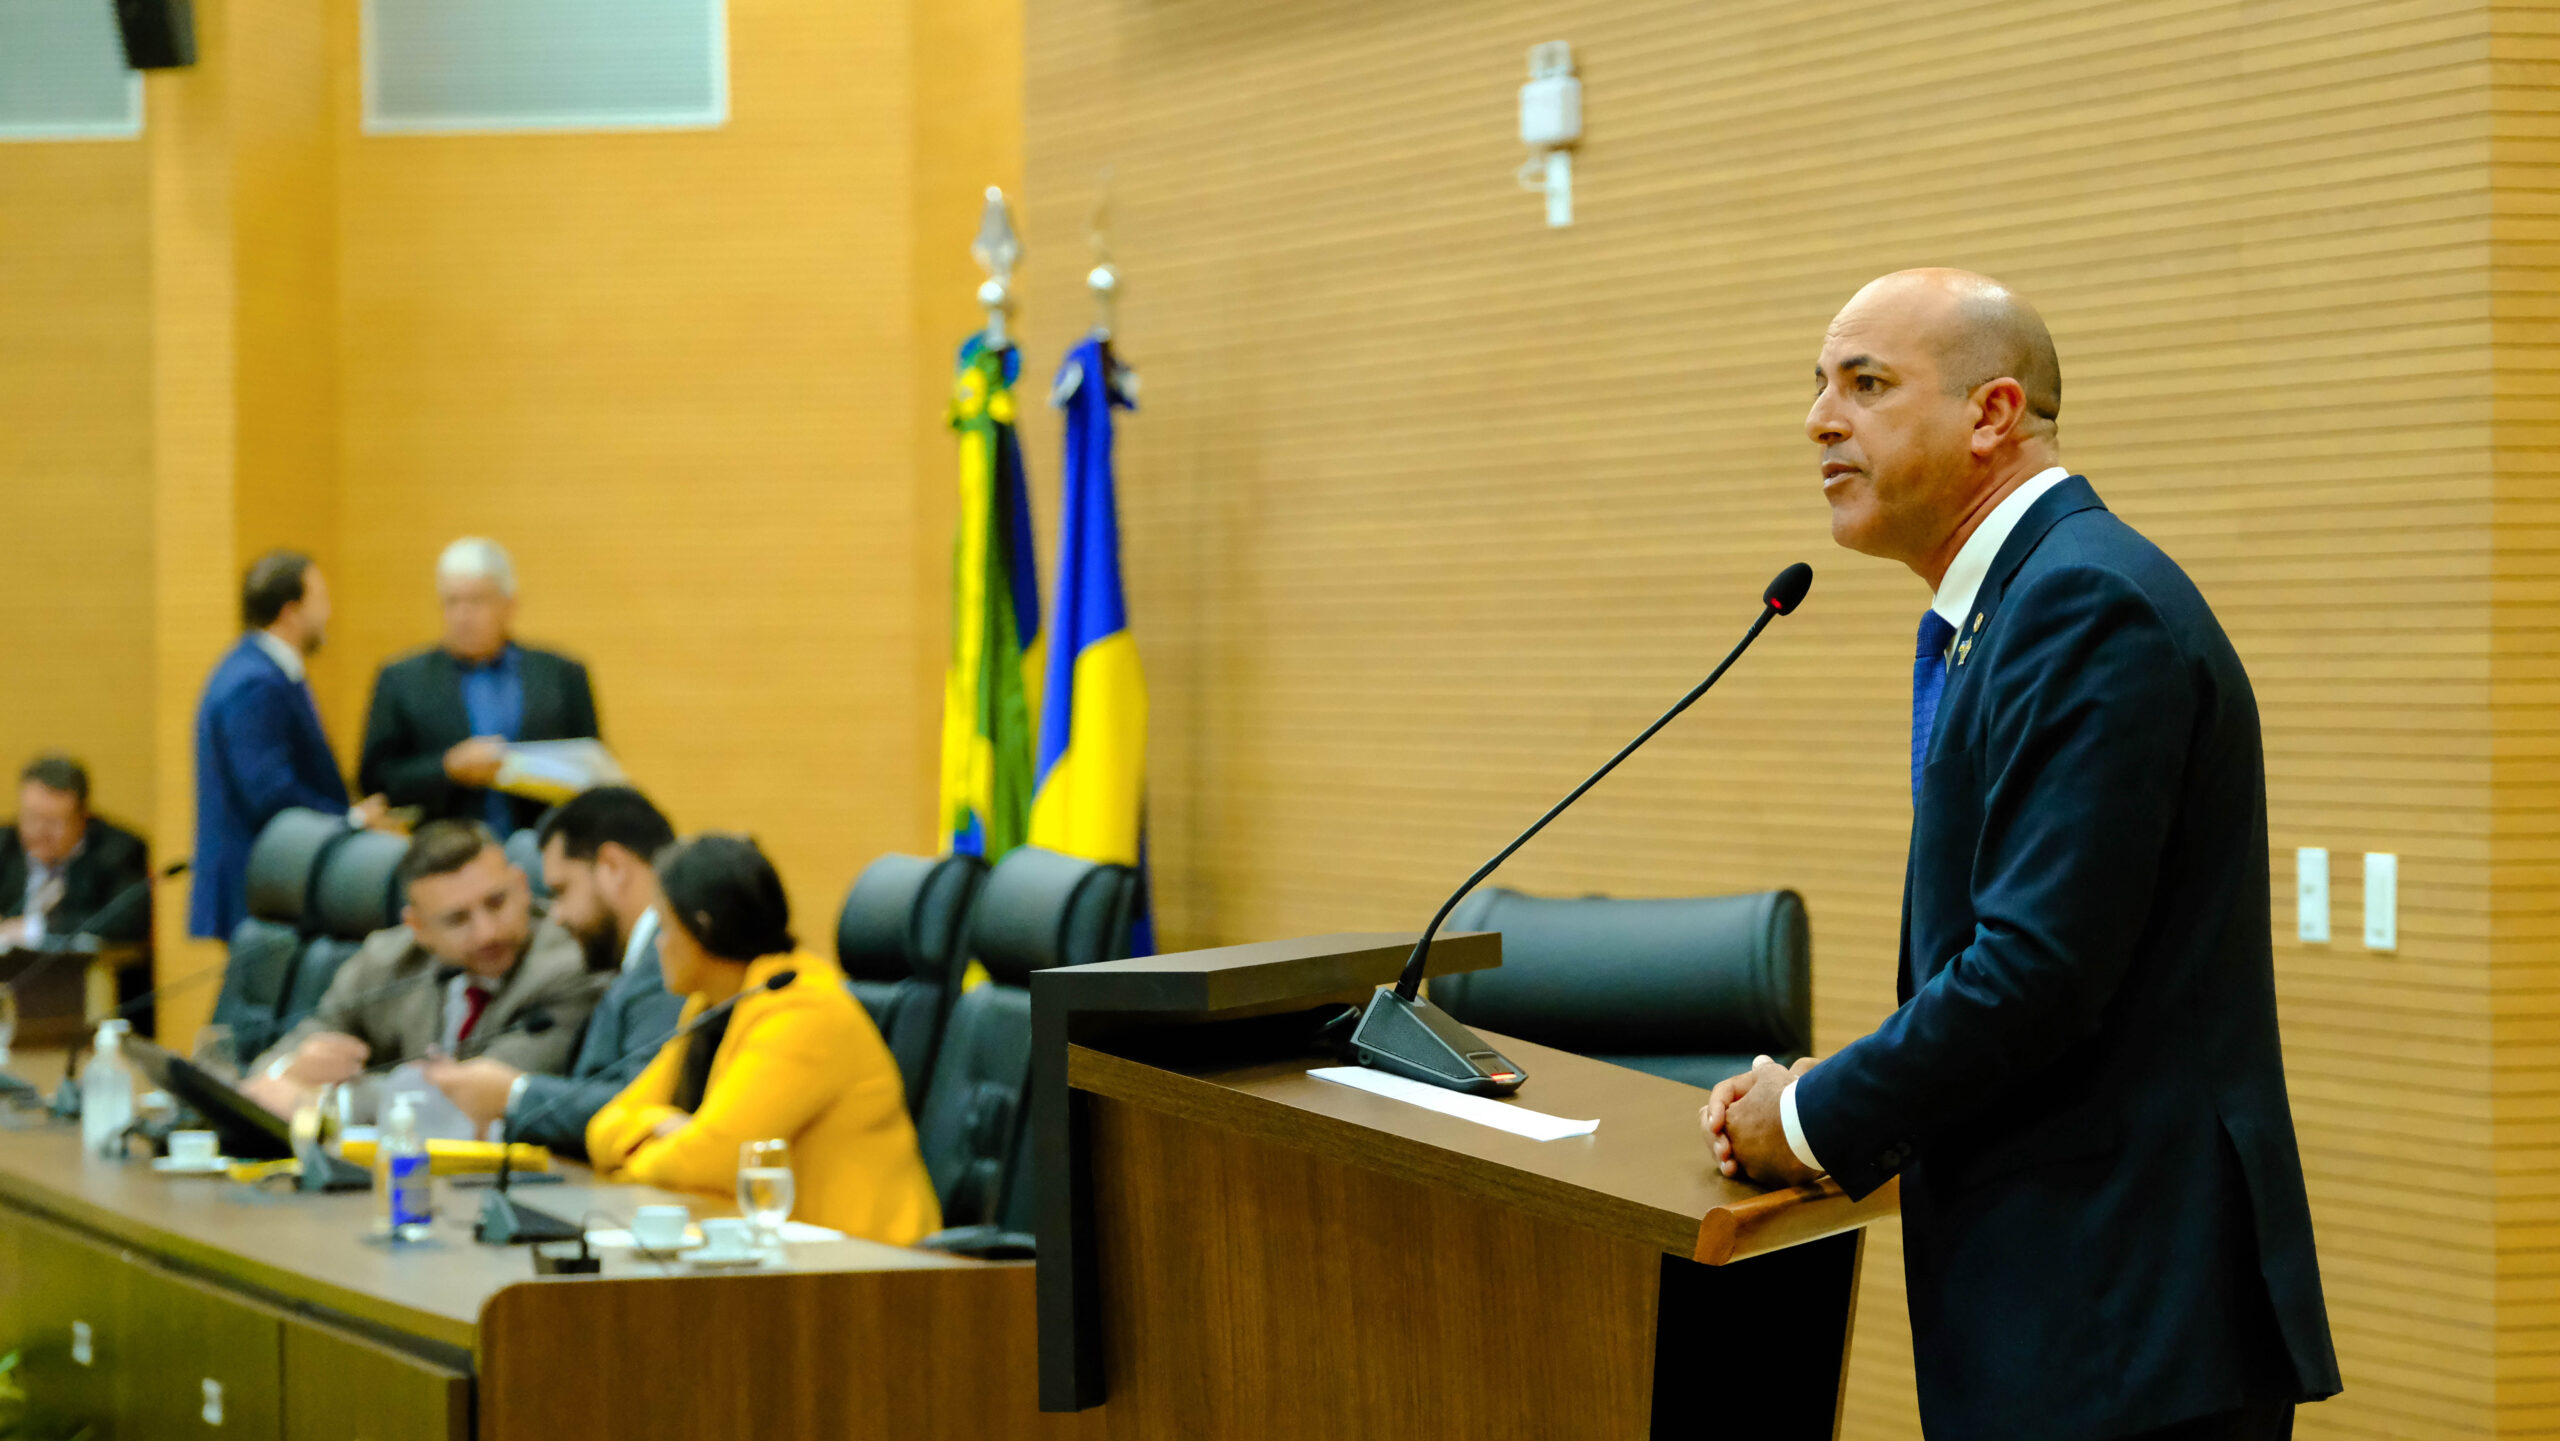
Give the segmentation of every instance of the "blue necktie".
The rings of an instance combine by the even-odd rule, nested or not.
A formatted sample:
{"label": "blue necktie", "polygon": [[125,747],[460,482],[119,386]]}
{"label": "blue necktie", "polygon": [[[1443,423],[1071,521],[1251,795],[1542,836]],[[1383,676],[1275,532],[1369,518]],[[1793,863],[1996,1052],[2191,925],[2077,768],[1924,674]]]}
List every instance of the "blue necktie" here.
{"label": "blue necktie", "polygon": [[1911,781],[1915,804],[1919,793],[1921,776],[1947,674],[1946,652],[1956,633],[1954,626],[1932,610],[1925,612],[1918,629],[1913,674],[1911,752]]}

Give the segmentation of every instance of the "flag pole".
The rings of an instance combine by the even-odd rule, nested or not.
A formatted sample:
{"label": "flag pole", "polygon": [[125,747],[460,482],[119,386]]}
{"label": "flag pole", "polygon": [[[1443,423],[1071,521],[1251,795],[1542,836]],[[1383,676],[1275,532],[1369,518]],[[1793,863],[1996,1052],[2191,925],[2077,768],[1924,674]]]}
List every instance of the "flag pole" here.
{"label": "flag pole", "polygon": [[979,232],[971,248],[971,255],[989,276],[977,289],[976,299],[986,314],[985,343],[989,350],[1000,350],[1009,344],[1008,319],[1014,307],[1013,274],[1024,252],[1001,187],[987,187]]}

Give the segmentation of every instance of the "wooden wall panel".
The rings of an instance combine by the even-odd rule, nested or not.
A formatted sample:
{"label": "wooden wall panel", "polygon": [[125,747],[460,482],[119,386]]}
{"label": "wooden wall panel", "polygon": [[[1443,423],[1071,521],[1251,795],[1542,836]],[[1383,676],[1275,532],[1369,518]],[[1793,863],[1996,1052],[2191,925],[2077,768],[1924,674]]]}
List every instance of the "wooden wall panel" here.
{"label": "wooden wall panel", "polygon": [[2495,396],[2494,622],[2490,642],[2495,774],[2492,1018],[2497,1315],[2496,1384],[2501,1418],[2511,1434],[2560,1434],[2560,902],[2560,699],[2559,680],[2560,604],[2549,579],[2560,564],[2560,381],[2560,73],[2560,18],[2546,5],[2494,10],[2491,167],[2492,239],[2491,310],[2497,361]]}
{"label": "wooden wall panel", "polygon": [[[769,846],[793,891],[803,937],[824,938],[855,871],[881,851],[930,847],[947,545],[953,447],[939,425],[951,351],[971,319],[973,189],[1019,140],[1018,84],[1004,84],[1008,7],[971,3],[928,23],[904,4],[762,0],[730,7],[732,120],[703,132],[371,137],[359,134],[352,26],[339,55],[345,597],[338,645],[351,663],[333,700],[352,735],[378,662],[435,637],[432,560],[456,535],[489,533],[511,547],[522,571],[524,638],[577,653],[592,665],[608,741],[682,827],[749,829]],[[982,56],[930,38],[985,11]]]}
{"label": "wooden wall panel", "polygon": [[[2198,578],[2252,669],[2268,741],[2277,915],[2291,914],[2291,848],[2325,844],[2336,857],[2332,944],[2277,944],[2288,1059],[2348,1395],[2304,1415],[2303,1436],[2490,1436],[2550,1423],[2550,1230],[2549,879],[2549,720],[2545,608],[2557,598],[2546,529],[2507,530],[2547,479],[2548,362],[2506,337],[2548,341],[2548,182],[2520,168],[2492,226],[2492,10],[2407,0],[1742,6],[1635,3],[1035,0],[1027,33],[1028,347],[1039,375],[1087,320],[1076,251],[1099,169],[1112,165],[1125,349],[1145,374],[1145,409],[1124,427],[1122,488],[1135,629],[1151,680],[1154,853],[1165,936],[1177,946],[1420,921],[1444,889],[1715,660],[1780,565],[1809,558],[1822,579],[1715,696],[1514,863],[1504,880],[1537,891],[1672,894],[1796,886],[1811,903],[1820,1040],[1836,1047],[1889,1009],[1907,795],[1907,645],[1927,595],[1908,574],[1832,548],[1801,418],[1823,323],[1861,281],[1910,263],[1969,265],[2009,279],[2044,306],[2064,355],[2066,456]],[[1526,46],[1571,40],[1588,89],[1575,226],[1552,231],[1510,178]],[[1916,1434],[1896,1243],[1884,1234],[1867,1272],[1847,1430],[1862,1439]],[[2541,8],[2499,14],[2504,135],[2543,143]],[[2360,851],[2401,855],[2400,949],[2361,949]],[[1030,446],[1040,486],[1055,485],[1055,425],[1037,416]]]}
{"label": "wooden wall panel", "polygon": [[13,814],[17,766],[38,751],[68,747],[88,762],[97,808],[146,831],[154,821],[153,755],[147,697],[151,683],[149,191],[144,147],[130,140],[0,144],[0,424],[0,534],[10,538],[9,560],[0,566],[0,614],[11,618],[11,678],[0,690],[0,776]]}

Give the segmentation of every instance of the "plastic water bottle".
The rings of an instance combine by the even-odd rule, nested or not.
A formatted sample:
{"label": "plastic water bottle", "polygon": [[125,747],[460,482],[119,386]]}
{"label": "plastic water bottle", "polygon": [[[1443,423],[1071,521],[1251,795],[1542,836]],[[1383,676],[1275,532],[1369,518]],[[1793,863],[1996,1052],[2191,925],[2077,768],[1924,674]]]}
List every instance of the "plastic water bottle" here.
{"label": "plastic water bottle", "polygon": [[413,1094],[398,1094],[377,1138],[374,1183],[377,1198],[376,1233],[399,1241],[426,1240],[432,1213],[429,1155],[419,1132]]}
{"label": "plastic water bottle", "polygon": [[113,1159],[123,1158],[123,1135],[134,1122],[137,1090],[132,1072],[121,1053],[121,1038],[130,1031],[129,1021],[113,1017],[100,1023],[91,1057],[79,1075],[83,1144],[90,1153]]}

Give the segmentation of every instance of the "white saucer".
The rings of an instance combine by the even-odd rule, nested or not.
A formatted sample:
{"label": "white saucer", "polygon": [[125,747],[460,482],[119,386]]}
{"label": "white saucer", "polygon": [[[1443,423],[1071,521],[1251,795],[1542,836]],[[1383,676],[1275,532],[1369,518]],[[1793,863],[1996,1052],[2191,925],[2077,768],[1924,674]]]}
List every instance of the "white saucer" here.
{"label": "white saucer", "polygon": [[665,1260],[674,1259],[699,1250],[707,1243],[697,1235],[689,1233],[673,1247],[653,1247],[640,1243],[636,1237],[632,1238],[630,1247],[637,1255],[654,1260]]}
{"label": "white saucer", "polygon": [[763,1250],[751,1247],[724,1251],[713,1251],[707,1245],[693,1249],[683,1257],[694,1266],[719,1267],[735,1267],[760,1265],[767,1259]]}
{"label": "white saucer", "polygon": [[154,1171],[162,1174],[206,1176],[223,1174],[234,1163],[230,1158],[217,1157],[202,1163],[184,1163],[173,1157],[153,1158],[152,1165]]}

